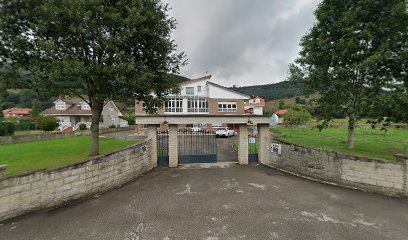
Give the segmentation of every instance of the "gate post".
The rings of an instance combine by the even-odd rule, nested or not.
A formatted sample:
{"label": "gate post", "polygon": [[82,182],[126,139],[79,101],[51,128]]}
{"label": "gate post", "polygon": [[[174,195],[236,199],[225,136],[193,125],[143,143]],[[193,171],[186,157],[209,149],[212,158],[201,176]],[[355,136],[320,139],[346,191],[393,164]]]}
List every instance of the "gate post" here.
{"label": "gate post", "polygon": [[243,165],[247,165],[248,163],[248,138],[247,125],[245,124],[240,124],[238,127],[239,146],[238,153],[238,158],[239,164]]}
{"label": "gate post", "polygon": [[169,140],[168,138],[169,144],[169,167],[177,167],[178,165],[178,125],[176,124],[170,124],[169,127]]}
{"label": "gate post", "polygon": [[157,167],[157,158],[158,160],[157,150],[158,146],[157,145],[157,126],[155,125],[147,125],[147,137],[151,139],[151,148],[150,150],[151,154],[151,158],[150,163],[152,167],[152,168]]}
{"label": "gate post", "polygon": [[258,146],[258,161],[261,163],[266,163],[268,151],[269,147],[268,148],[269,142],[269,124],[258,124],[258,137],[259,141]]}

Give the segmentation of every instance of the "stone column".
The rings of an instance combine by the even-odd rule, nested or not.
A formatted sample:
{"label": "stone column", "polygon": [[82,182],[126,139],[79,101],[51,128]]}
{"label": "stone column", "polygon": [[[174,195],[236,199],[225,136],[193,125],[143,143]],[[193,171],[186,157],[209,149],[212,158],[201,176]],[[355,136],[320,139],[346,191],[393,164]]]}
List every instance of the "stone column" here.
{"label": "stone column", "polygon": [[395,156],[398,161],[401,161],[404,167],[403,170],[404,171],[403,178],[404,178],[403,181],[404,195],[407,196],[408,196],[408,156],[400,154],[395,155]]}
{"label": "stone column", "polygon": [[270,139],[269,128],[269,124],[258,124],[258,142],[259,140],[258,147],[259,145],[258,154],[258,161],[261,163],[265,164],[267,161],[267,156],[269,151]]}
{"label": "stone column", "polygon": [[247,165],[248,163],[248,138],[247,125],[245,124],[241,124],[239,125],[238,126],[238,138],[239,138],[238,142],[239,146],[238,153],[238,158],[239,164],[243,165]]}
{"label": "stone column", "polygon": [[157,167],[158,156],[157,149],[158,148],[157,143],[157,125],[148,125],[147,130],[147,137],[151,139],[151,150],[150,148],[151,158],[150,162],[152,168]]}
{"label": "stone column", "polygon": [[169,144],[169,167],[177,167],[178,165],[178,125],[176,124],[170,124],[169,127],[169,140],[168,138]]}
{"label": "stone column", "polygon": [[7,165],[0,165],[0,179],[6,177],[6,175]]}

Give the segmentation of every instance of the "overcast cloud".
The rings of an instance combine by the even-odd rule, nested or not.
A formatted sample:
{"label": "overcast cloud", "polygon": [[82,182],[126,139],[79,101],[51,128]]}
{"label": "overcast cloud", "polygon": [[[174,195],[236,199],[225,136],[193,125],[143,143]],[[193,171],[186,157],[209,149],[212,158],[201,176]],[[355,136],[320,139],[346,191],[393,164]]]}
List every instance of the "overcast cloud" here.
{"label": "overcast cloud", "polygon": [[178,22],[177,28],[174,33],[174,38],[178,46],[178,51],[183,51],[187,54],[188,65],[181,69],[181,75],[192,78],[203,76],[207,72],[213,75],[212,81],[225,86],[238,85],[242,86],[274,83],[283,81],[287,74],[287,65],[296,58],[299,51],[299,41],[312,25],[314,20],[313,12],[320,1],[316,0],[164,0],[169,3],[172,9],[170,13]]}

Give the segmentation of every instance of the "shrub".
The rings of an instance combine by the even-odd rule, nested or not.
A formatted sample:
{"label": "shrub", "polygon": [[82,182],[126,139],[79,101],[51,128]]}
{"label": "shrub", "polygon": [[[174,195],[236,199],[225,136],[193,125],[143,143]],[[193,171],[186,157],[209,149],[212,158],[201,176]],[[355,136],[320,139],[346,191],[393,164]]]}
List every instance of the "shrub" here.
{"label": "shrub", "polygon": [[306,122],[310,120],[312,116],[311,115],[306,109],[302,108],[294,107],[296,108],[290,108],[286,114],[285,113],[284,119],[285,123],[295,125],[301,125],[306,124]]}
{"label": "shrub", "polygon": [[117,127],[113,124],[108,127],[110,128],[115,128]]}
{"label": "shrub", "polygon": [[82,123],[79,125],[79,130],[82,130],[80,131],[85,130],[87,129],[87,128],[86,124]]}
{"label": "shrub", "polygon": [[56,129],[59,125],[57,120],[55,117],[49,116],[39,116],[36,120],[36,128],[40,130],[47,131],[52,131]]}
{"label": "shrub", "polygon": [[35,122],[33,120],[27,119],[21,119],[16,123],[15,128],[16,130],[21,131],[34,130],[35,128]]}
{"label": "shrub", "polygon": [[9,136],[13,135],[15,131],[15,127],[14,123],[10,122],[0,121],[0,136]]}

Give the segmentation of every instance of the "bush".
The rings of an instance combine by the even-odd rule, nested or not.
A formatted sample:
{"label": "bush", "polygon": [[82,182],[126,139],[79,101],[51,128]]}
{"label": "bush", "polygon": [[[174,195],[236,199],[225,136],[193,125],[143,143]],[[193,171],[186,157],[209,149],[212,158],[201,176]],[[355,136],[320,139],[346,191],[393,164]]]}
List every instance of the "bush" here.
{"label": "bush", "polygon": [[0,136],[9,136],[13,135],[15,131],[15,127],[14,123],[10,122],[0,121]]}
{"label": "bush", "polygon": [[82,130],[80,131],[85,130],[87,129],[87,128],[86,124],[82,123],[79,125],[79,130]]}
{"label": "bush", "polygon": [[306,124],[306,122],[310,120],[312,116],[311,115],[307,110],[303,108],[300,108],[297,106],[293,108],[290,108],[284,117],[284,120],[286,124],[297,125],[302,125]]}
{"label": "bush", "polygon": [[15,126],[15,129],[19,131],[23,131],[34,130],[35,128],[35,122],[33,120],[27,119],[19,119]]}
{"label": "bush", "polygon": [[117,127],[113,124],[108,127],[110,128],[115,128]]}
{"label": "bush", "polygon": [[36,128],[40,130],[47,131],[52,131],[56,129],[59,125],[57,120],[55,117],[49,116],[39,116],[36,120]]}

